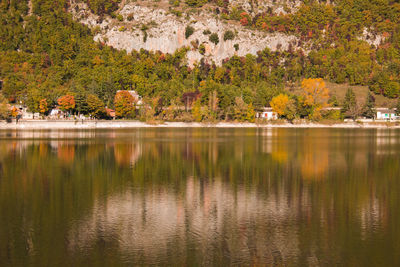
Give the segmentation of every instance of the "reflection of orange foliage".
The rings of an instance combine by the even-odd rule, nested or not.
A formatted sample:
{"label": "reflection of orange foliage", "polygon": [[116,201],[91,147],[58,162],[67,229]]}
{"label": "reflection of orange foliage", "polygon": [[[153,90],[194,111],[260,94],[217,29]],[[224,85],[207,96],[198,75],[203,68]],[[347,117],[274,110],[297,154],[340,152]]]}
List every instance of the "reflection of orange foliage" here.
{"label": "reflection of orange foliage", "polygon": [[45,157],[47,155],[48,151],[48,145],[42,142],[39,145],[39,153],[40,157]]}
{"label": "reflection of orange foliage", "polygon": [[130,161],[130,146],[129,146],[126,144],[116,144],[114,147],[114,156],[117,163],[121,165],[129,165]]}
{"label": "reflection of orange foliage", "polygon": [[284,129],[275,129],[274,134],[275,135],[279,137],[276,141],[272,143],[271,157],[275,160],[280,163],[284,163],[288,162],[289,156],[289,145],[288,141],[291,139],[287,135],[288,132]]}
{"label": "reflection of orange foliage", "polygon": [[327,152],[320,151],[319,153],[309,153],[305,154],[301,165],[301,171],[304,179],[308,179],[319,180],[323,179],[324,177],[325,172],[328,166],[328,156]]}
{"label": "reflection of orange foliage", "polygon": [[320,113],[322,109],[329,106],[328,102],[329,98],[329,89],[327,88],[323,79],[317,78],[319,79],[304,79],[301,84],[303,90],[302,94],[304,106],[312,107],[312,111],[309,118],[316,119],[320,119],[321,115]]}
{"label": "reflection of orange foliage", "polygon": [[115,144],[114,149],[114,155],[116,162],[120,165],[129,166],[127,165],[133,164],[137,161],[139,157],[141,152],[139,147],[138,147],[134,144],[127,144],[121,143],[123,144]]}
{"label": "reflection of orange foliage", "polygon": [[303,155],[300,162],[301,164],[301,171],[303,179],[314,180],[321,180],[325,178],[325,173],[329,166],[329,158],[328,153],[327,146],[321,143],[324,139],[316,141],[312,136],[306,136],[304,140],[304,146]]}
{"label": "reflection of orange foliage", "polygon": [[73,145],[59,145],[57,154],[59,159],[63,161],[65,163],[72,163],[74,159],[75,155],[75,146]]}

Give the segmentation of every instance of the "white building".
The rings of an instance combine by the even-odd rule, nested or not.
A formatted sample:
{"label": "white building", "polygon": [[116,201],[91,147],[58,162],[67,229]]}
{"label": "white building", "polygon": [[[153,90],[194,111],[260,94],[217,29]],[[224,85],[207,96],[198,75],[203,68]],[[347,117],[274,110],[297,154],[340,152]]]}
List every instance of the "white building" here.
{"label": "white building", "polygon": [[256,117],[261,119],[270,120],[274,120],[278,119],[278,114],[271,109],[273,108],[268,107],[266,108],[264,108],[263,111],[259,112],[257,112]]}
{"label": "white building", "polygon": [[400,116],[398,116],[397,117],[396,112],[394,109],[382,108],[377,108],[376,111],[377,112],[376,119],[379,120],[396,120],[400,119]]}

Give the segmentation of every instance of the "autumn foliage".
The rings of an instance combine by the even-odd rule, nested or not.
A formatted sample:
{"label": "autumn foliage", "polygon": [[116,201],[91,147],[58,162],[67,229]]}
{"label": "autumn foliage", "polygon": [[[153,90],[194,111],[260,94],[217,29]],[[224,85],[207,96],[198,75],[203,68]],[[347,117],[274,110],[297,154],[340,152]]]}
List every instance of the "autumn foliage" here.
{"label": "autumn foliage", "polygon": [[117,117],[122,118],[132,117],[134,114],[136,101],[134,97],[127,91],[123,90],[125,91],[120,91],[116,94],[114,99],[115,113]]}
{"label": "autumn foliage", "polygon": [[321,119],[321,110],[329,106],[328,102],[329,98],[329,90],[326,86],[324,81],[320,78],[314,79],[304,79],[301,84],[302,90],[302,99],[303,105],[309,109],[309,117],[312,119]]}
{"label": "autumn foliage", "polygon": [[11,109],[11,116],[13,117],[17,117],[17,116],[19,112],[18,107],[17,109],[14,105]]}
{"label": "autumn foliage", "polygon": [[64,95],[58,99],[58,104],[61,110],[66,111],[71,111],[75,108],[75,104],[76,105],[74,96],[70,95]]}
{"label": "autumn foliage", "polygon": [[272,106],[273,111],[277,113],[279,117],[288,119],[289,120],[293,120],[296,116],[297,111],[296,109],[295,100],[291,98],[290,99],[288,95],[282,93],[277,96],[274,97],[270,102],[271,108]]}
{"label": "autumn foliage", "polygon": [[48,110],[48,104],[46,99],[41,99],[39,103],[39,110],[40,114],[45,114]]}
{"label": "autumn foliage", "polygon": [[270,103],[271,106],[273,111],[277,113],[279,116],[283,116],[285,114],[286,108],[289,102],[289,97],[285,94],[279,94],[279,95],[273,98],[272,99]]}

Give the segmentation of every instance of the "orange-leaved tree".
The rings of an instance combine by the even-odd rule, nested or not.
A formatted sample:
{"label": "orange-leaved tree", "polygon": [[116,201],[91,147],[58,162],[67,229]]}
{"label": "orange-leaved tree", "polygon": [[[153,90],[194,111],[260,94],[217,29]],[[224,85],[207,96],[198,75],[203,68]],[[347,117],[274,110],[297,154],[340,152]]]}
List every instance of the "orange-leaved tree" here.
{"label": "orange-leaved tree", "polygon": [[70,112],[75,108],[75,104],[76,105],[74,96],[68,94],[63,96],[58,99],[58,104],[61,110],[64,111]]}
{"label": "orange-leaved tree", "polygon": [[41,99],[39,103],[39,110],[40,114],[44,115],[48,110],[48,104],[46,99]]}
{"label": "orange-leaved tree", "polygon": [[134,115],[136,100],[128,91],[124,90],[116,93],[114,100],[115,111],[115,115],[120,118],[122,118],[133,117]]}
{"label": "orange-leaved tree", "polygon": [[17,116],[19,113],[19,109],[14,106],[11,108],[11,116],[13,117],[17,117]]}
{"label": "orange-leaved tree", "polygon": [[329,106],[328,102],[329,100],[329,89],[327,88],[323,79],[319,78],[314,79],[310,78],[311,79],[304,79],[301,84],[302,90],[303,88],[302,95],[302,102],[305,107],[308,108],[309,118],[315,120],[321,119],[321,110],[324,108]]}

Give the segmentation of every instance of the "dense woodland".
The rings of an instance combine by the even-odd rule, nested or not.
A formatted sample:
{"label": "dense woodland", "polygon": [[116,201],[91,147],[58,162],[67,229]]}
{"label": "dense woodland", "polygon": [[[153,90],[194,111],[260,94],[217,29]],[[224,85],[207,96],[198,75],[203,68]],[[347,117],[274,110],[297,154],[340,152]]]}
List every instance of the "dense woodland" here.
{"label": "dense woodland", "polygon": [[[227,1],[206,2],[202,0],[188,0],[177,5],[200,8],[204,5],[210,5],[222,20],[239,20],[243,26],[261,31],[289,33],[298,36],[302,45],[311,47],[307,55],[303,50],[291,47],[288,51],[272,51],[265,49],[257,54],[243,57],[234,56],[225,60],[221,67],[203,60],[192,68],[188,67],[185,54],[189,48],[183,48],[173,54],[164,54],[160,52],[136,51],[129,54],[93,41],[93,30],[73,20],[68,10],[69,0],[32,0],[31,15],[28,0],[0,0],[0,78],[3,82],[3,101],[14,103],[24,103],[31,111],[45,114],[50,108],[60,104],[60,98],[72,96],[73,102],[66,110],[101,117],[103,106],[118,109],[116,91],[121,90],[136,90],[151,109],[142,112],[141,117],[159,116],[166,120],[181,119],[193,120],[222,119],[251,120],[255,109],[270,105],[272,99],[282,93],[287,96],[296,116],[320,119],[319,110],[328,103],[332,105],[344,105],[331,96],[316,106],[308,105],[306,93],[300,96],[291,95],[285,88],[307,82],[309,78],[321,78],[328,81],[353,85],[368,85],[372,92],[392,98],[398,98],[400,93],[400,2],[392,0],[337,0],[330,4],[320,1],[305,1],[293,14],[275,14],[268,12],[253,17],[239,8],[228,8]],[[114,16],[120,0],[85,0],[95,14]],[[383,43],[377,47],[359,39],[365,26],[372,35],[384,37]],[[189,106],[193,109],[191,118],[186,117],[175,107]],[[121,112],[120,117],[138,116],[137,112]]]}

